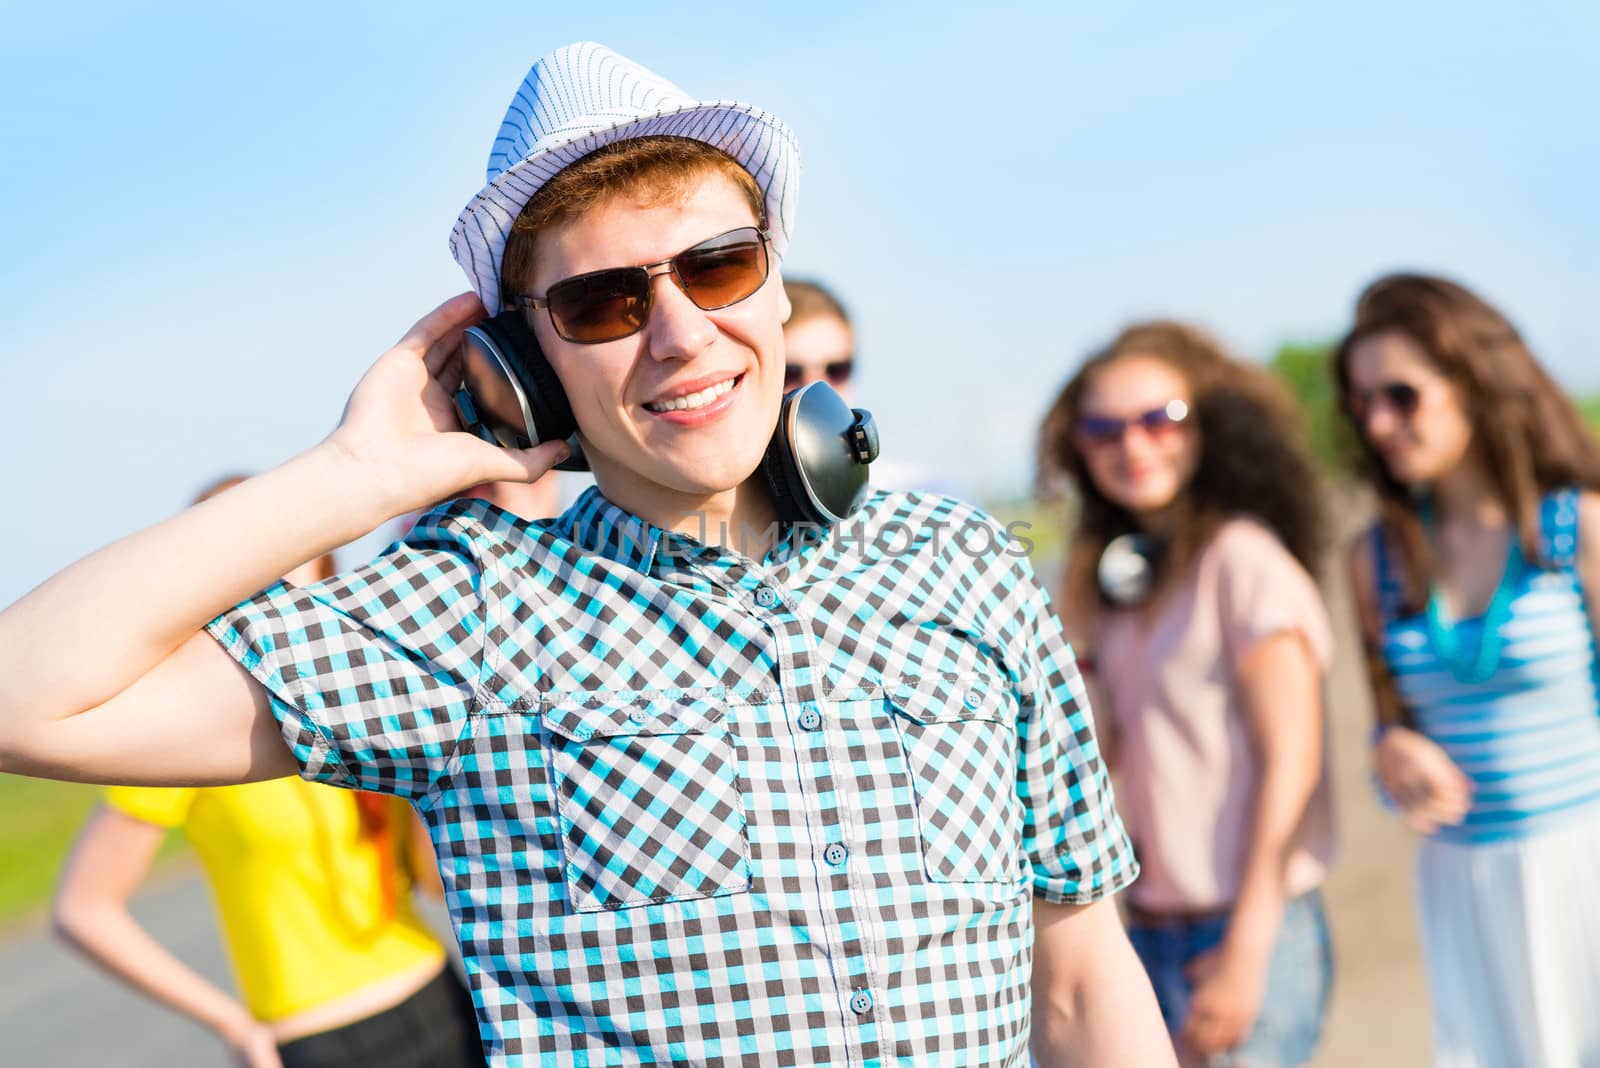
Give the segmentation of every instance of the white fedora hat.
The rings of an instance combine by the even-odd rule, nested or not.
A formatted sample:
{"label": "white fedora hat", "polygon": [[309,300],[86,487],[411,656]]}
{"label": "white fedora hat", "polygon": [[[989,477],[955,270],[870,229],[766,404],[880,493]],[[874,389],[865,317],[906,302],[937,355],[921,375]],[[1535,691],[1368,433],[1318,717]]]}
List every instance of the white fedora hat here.
{"label": "white fedora hat", "polygon": [[799,166],[798,148],[788,126],[765,110],[732,101],[699,102],[665,79],[602,45],[582,41],[556,50],[536,62],[513,97],[492,148],[487,167],[488,185],[472,198],[458,218],[451,235],[451,250],[491,316],[501,308],[500,270],[506,242],[516,218],[535,193],[559,171],[600,147],[620,140],[656,135],[677,136],[701,141],[727,153],[750,173],[765,195],[766,220],[775,253],[781,256],[787,249],[797,197]]}

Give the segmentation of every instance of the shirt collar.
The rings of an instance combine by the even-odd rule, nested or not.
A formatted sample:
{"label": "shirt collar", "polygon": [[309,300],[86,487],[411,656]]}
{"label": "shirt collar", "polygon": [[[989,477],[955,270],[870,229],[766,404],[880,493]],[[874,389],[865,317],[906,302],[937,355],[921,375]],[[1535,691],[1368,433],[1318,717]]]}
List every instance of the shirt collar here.
{"label": "shirt collar", "polygon": [[[686,564],[749,564],[748,560],[733,550],[707,544],[694,536],[661,528],[611,502],[598,488],[592,486],[585,490],[559,520],[561,532],[580,548],[648,575],[664,571],[676,571]],[[784,563],[807,547],[806,539],[796,537],[797,527],[785,524],[765,563],[769,567]]]}

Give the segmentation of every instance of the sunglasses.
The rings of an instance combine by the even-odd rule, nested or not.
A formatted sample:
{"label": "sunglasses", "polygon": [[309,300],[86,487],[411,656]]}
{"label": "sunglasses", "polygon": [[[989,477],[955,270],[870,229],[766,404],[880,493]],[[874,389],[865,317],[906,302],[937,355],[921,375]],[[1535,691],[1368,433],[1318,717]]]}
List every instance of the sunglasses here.
{"label": "sunglasses", "polygon": [[653,301],[653,277],[669,272],[678,288],[702,311],[719,310],[748,298],[765,284],[769,271],[767,244],[770,234],[759,226],[746,226],[709,238],[667,259],[639,266],[609,268],[574,276],[550,285],[544,297],[516,296],[511,303],[523,309],[547,309],[557,335],[572,343],[595,344],[621,339],[640,331],[648,321]]}
{"label": "sunglasses", "polygon": [[[822,377],[833,386],[842,386],[850,380],[853,372],[853,358],[846,358],[841,360],[831,361],[821,365]],[[784,386],[786,390],[798,386],[805,380],[812,365],[788,363],[785,367]]]}
{"label": "sunglasses", "polygon": [[1421,393],[1416,386],[1402,382],[1387,382],[1367,391],[1352,391],[1348,402],[1350,413],[1355,422],[1364,426],[1373,414],[1375,403],[1380,400],[1389,407],[1401,418],[1411,418],[1420,407]]}
{"label": "sunglasses", "polygon": [[1078,419],[1075,434],[1083,445],[1090,447],[1101,447],[1122,442],[1130,428],[1136,426],[1152,437],[1161,437],[1176,431],[1190,416],[1189,404],[1176,398],[1161,407],[1148,410],[1126,418],[1086,415]]}

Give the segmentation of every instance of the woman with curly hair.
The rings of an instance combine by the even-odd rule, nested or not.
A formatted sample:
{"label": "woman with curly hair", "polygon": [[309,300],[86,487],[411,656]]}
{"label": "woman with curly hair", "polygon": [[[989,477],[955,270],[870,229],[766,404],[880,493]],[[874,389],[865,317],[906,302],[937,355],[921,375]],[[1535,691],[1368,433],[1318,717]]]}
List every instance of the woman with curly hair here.
{"label": "woman with curly hair", "polygon": [[1206,335],[1181,323],[1149,322],[1130,327],[1081,366],[1048,412],[1040,440],[1041,479],[1064,475],[1075,488],[1081,511],[1068,554],[1061,607],[1098,705],[1119,799],[1144,874],[1129,892],[1130,936],[1153,981],[1165,1019],[1187,1064],[1291,1066],[1310,1062],[1320,1036],[1331,980],[1331,953],[1319,888],[1331,862],[1334,840],[1324,766],[1322,683],[1332,652],[1330,625],[1311,573],[1318,551],[1318,479],[1296,437],[1290,404],[1262,372],[1231,360]]}
{"label": "woman with curly hair", "polygon": [[1445,1066],[1600,1065],[1600,917],[1600,688],[1595,641],[1600,613],[1600,447],[1505,317],[1478,296],[1443,278],[1402,273],[1377,280],[1360,296],[1353,325],[1333,361],[1343,411],[1359,434],[1363,471],[1380,499],[1380,518],[1352,555],[1352,575],[1379,712],[1374,756],[1380,784],[1407,823],[1424,835],[1417,856],[1417,903],[1432,1000],[1435,1060]]}

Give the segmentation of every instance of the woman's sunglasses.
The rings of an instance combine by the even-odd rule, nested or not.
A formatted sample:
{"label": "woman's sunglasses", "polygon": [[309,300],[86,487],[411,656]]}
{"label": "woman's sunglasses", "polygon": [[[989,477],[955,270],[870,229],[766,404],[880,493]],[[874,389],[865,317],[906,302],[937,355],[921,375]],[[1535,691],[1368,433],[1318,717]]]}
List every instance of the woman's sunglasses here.
{"label": "woman's sunglasses", "polygon": [[524,309],[547,309],[558,336],[577,344],[596,344],[623,338],[640,331],[649,319],[653,298],[653,277],[668,272],[680,289],[700,310],[713,311],[742,301],[760,289],[768,277],[767,230],[748,225],[708,239],[665,260],[638,266],[610,268],[574,276],[550,285],[544,297],[516,296],[511,303]]}
{"label": "woman's sunglasses", "polygon": [[[822,377],[833,386],[842,386],[850,380],[853,372],[853,359],[847,358],[842,360],[831,361],[821,365]],[[798,386],[805,380],[811,365],[788,363],[785,366],[784,386],[786,390]]]}
{"label": "woman's sunglasses", "polygon": [[1376,402],[1380,400],[1394,411],[1399,417],[1408,419],[1416,413],[1420,406],[1421,394],[1416,386],[1402,382],[1388,382],[1369,390],[1351,392],[1348,401],[1350,414],[1357,424],[1364,426],[1373,414]]}
{"label": "woman's sunglasses", "polygon": [[1190,410],[1186,402],[1174,399],[1161,407],[1145,411],[1127,418],[1087,415],[1079,417],[1074,433],[1083,445],[1090,447],[1101,447],[1122,442],[1130,428],[1136,426],[1150,436],[1164,436],[1176,430],[1189,418]]}

